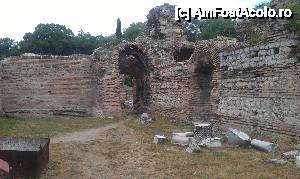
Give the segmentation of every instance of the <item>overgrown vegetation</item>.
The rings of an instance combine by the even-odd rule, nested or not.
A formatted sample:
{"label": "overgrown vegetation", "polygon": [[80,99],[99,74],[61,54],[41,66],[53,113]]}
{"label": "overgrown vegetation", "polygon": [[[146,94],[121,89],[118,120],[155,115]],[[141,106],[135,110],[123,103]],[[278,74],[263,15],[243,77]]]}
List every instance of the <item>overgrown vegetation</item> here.
{"label": "overgrown vegetation", "polygon": [[217,36],[221,36],[236,37],[236,32],[234,27],[235,23],[235,21],[230,19],[226,19],[221,18],[217,19],[210,19],[192,20],[192,22],[184,22],[185,31],[185,35],[187,35],[188,39],[188,40],[193,41],[201,39],[205,40],[208,39],[216,38]]}
{"label": "overgrown vegetation", "polygon": [[267,1],[263,1],[255,5],[253,9],[255,10],[259,9],[263,9],[265,5],[266,6],[269,7],[270,5],[270,0],[265,0]]}
{"label": "overgrown vegetation", "polygon": [[123,36],[124,40],[130,41],[134,41],[139,34],[143,29],[144,27],[144,23],[140,22],[136,22],[138,23],[132,23],[128,28],[124,30]]}
{"label": "overgrown vegetation", "polygon": [[23,53],[32,53],[44,55],[59,55],[82,54],[91,54],[93,50],[99,47],[110,48],[118,44],[124,40],[129,41],[133,41],[138,35],[143,28],[144,24],[140,22],[136,23],[133,23],[127,28],[123,30],[123,34],[119,39],[115,34],[108,36],[104,36],[100,35],[96,36],[91,35],[89,32],[80,31],[75,36],[71,29],[59,24],[38,24],[33,32],[29,32],[25,34],[22,41],[17,42],[12,39],[8,38],[0,38],[0,60],[6,57],[19,55]]}
{"label": "overgrown vegetation", "polygon": [[13,39],[7,38],[0,38],[0,60],[8,56],[20,55],[18,54],[20,54],[19,50],[20,51],[19,47],[17,41],[16,43]]}
{"label": "overgrown vegetation", "polygon": [[133,84],[134,76],[126,74],[124,76],[124,85],[128,86],[133,87]]}
{"label": "overgrown vegetation", "polygon": [[300,0],[290,0],[284,3],[280,3],[276,5],[277,8],[291,9],[293,13],[293,18],[288,20],[287,29],[293,31],[300,30]]}

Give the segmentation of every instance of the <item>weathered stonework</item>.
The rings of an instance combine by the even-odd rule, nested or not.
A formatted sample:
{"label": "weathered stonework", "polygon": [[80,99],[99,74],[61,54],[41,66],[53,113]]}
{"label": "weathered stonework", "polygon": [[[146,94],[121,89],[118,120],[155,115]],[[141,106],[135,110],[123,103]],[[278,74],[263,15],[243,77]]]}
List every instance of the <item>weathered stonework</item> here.
{"label": "weathered stonework", "polygon": [[20,57],[11,57],[1,62],[2,72],[3,72],[2,79],[2,106],[6,115],[73,115],[86,116],[92,114],[90,108],[93,104],[92,81],[90,69],[91,65],[91,61],[89,56],[71,56],[67,57],[57,56],[22,56]]}
{"label": "weathered stonework", "polygon": [[121,84],[120,95],[120,100],[121,102],[125,102],[127,100],[132,100],[134,95],[134,92],[132,92],[136,89],[134,87],[130,87],[122,84],[125,84],[123,83]]}
{"label": "weathered stonework", "polygon": [[2,77],[2,65],[0,65],[0,115],[3,115],[2,98],[2,91],[3,87],[2,89],[3,84]]}
{"label": "weathered stonework", "polygon": [[219,104],[216,113],[221,122],[228,123],[234,123],[242,125],[247,124],[264,130],[277,131],[293,135],[300,135],[300,118],[299,114],[300,104],[300,74],[299,76],[300,66],[299,60],[295,55],[295,50],[299,42],[297,39],[286,39],[276,42],[268,43],[258,46],[252,46],[223,53],[220,53],[220,68],[218,72],[221,76],[218,80],[219,90]]}
{"label": "weathered stonework", "polygon": [[[127,74],[135,77],[133,90],[134,108],[139,113],[145,112],[158,113],[165,116],[190,122],[195,121],[207,121],[254,128],[268,131],[300,136],[300,121],[299,112],[300,105],[299,42],[298,35],[277,29],[274,33],[272,29],[263,30],[267,38],[254,45],[248,45],[247,39],[251,34],[245,38],[246,42],[240,42],[235,39],[223,37],[195,42],[188,42],[183,34],[182,25],[174,20],[174,6],[166,4],[156,7],[150,11],[145,29],[134,42],[124,42],[110,49],[97,48],[91,56],[77,56],[61,57],[47,56],[11,57],[0,63],[2,69],[0,105],[6,115],[73,115],[106,117],[111,116],[121,116],[121,104],[128,97],[123,86],[123,76]],[[253,27],[258,22],[252,23]],[[249,29],[257,29],[256,26]]]}

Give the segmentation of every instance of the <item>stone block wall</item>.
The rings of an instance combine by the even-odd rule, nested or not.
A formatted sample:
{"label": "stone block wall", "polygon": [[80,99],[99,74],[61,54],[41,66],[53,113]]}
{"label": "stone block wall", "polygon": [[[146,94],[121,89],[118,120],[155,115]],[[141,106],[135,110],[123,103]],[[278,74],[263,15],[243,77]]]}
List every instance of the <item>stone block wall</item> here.
{"label": "stone block wall", "polygon": [[86,116],[91,114],[91,108],[93,104],[92,82],[90,66],[91,68],[91,61],[89,56],[41,56],[35,55],[31,56],[11,57],[1,61],[2,73],[2,106],[6,115],[67,115]]}
{"label": "stone block wall", "polygon": [[217,81],[218,87],[218,102],[216,112],[217,117],[221,123],[249,126],[262,130],[273,131],[287,134],[300,136],[300,64],[299,60],[296,56],[296,49],[299,41],[295,39],[286,39],[280,41],[267,43],[234,50],[227,52],[220,53],[220,65],[217,71],[219,77]]}

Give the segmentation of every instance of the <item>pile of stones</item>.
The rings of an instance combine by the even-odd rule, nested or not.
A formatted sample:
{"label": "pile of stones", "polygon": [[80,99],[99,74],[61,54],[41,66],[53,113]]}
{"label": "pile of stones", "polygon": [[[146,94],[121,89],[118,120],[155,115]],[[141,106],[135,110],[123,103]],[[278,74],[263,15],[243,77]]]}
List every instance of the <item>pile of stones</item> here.
{"label": "pile of stones", "polygon": [[[256,139],[252,139],[245,133],[236,129],[232,129],[230,128],[227,135],[229,144],[240,146],[251,146],[257,149],[262,151],[274,153],[278,151],[278,146],[273,143]],[[285,159],[274,158],[270,158],[264,159],[265,162],[277,165],[284,165],[288,163],[288,160],[295,160],[296,167],[300,169],[300,145],[296,145],[293,150],[286,152],[282,153],[282,157]]]}
{"label": "pile of stones", "polygon": [[[202,151],[206,148],[218,148],[222,147],[221,138],[214,136],[212,128],[212,124],[208,123],[193,123],[193,132],[172,132],[171,143],[185,147],[187,152],[192,153],[196,153]],[[269,142],[256,139],[250,139],[249,135],[237,129],[229,128],[227,134],[227,138],[228,144],[237,146],[242,147],[252,147],[262,151],[270,153],[274,153],[278,151],[278,147],[276,144]],[[300,169],[300,145],[296,145],[294,149],[290,151],[282,153],[282,157],[285,159],[272,158],[262,159],[267,163],[278,165],[284,165],[288,163],[288,160],[294,160],[296,164],[296,167]],[[159,134],[154,136],[153,143],[158,144],[164,144],[167,142],[167,138],[163,134]],[[144,114],[140,119],[143,124],[147,123],[152,120],[149,116]]]}

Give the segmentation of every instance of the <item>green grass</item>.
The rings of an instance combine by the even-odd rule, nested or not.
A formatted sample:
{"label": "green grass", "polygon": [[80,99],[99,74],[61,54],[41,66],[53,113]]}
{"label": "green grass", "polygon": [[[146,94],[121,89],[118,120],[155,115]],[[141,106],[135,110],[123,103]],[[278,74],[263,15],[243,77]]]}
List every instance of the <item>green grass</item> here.
{"label": "green grass", "polygon": [[274,142],[279,146],[280,150],[275,153],[266,153],[250,147],[246,148],[232,146],[224,143],[222,149],[205,149],[201,153],[190,154],[186,152],[184,147],[177,146],[170,144],[170,141],[166,144],[162,145],[156,145],[152,144],[153,136],[159,132],[163,133],[170,139],[170,135],[172,131],[191,129],[191,126],[179,124],[180,123],[171,123],[167,120],[157,118],[157,120],[150,124],[145,126],[134,123],[128,123],[129,127],[135,130],[137,138],[146,146],[146,150],[150,155],[145,155],[149,161],[156,161],[156,165],[153,167],[162,171],[158,176],[162,176],[166,175],[172,178],[299,178],[300,174],[300,171],[296,169],[294,162],[290,160],[288,164],[283,166],[277,166],[270,164],[266,164],[262,159],[269,158],[281,158],[282,151],[283,152],[291,149],[295,143],[291,137],[279,135],[254,136],[260,139]]}
{"label": "green grass", "polygon": [[[291,148],[294,144],[293,140],[286,136],[254,136],[259,139],[263,139],[274,142],[279,145],[281,150],[274,154],[262,152],[252,148],[244,148],[232,146],[224,143],[222,149],[205,149],[201,152],[192,154],[186,152],[184,147],[169,143],[172,131],[190,131],[192,126],[179,123],[173,123],[166,119],[157,116],[150,124],[142,125],[136,121],[135,117],[131,117],[132,119],[122,123],[116,128],[110,129],[106,131],[97,139],[81,143],[76,142],[51,144],[50,149],[50,160],[47,168],[40,178],[204,178],[293,178],[298,179],[300,175],[300,171],[296,169],[294,162],[290,160],[287,165],[281,166],[277,166],[270,164],[266,164],[262,159],[275,157],[280,158],[282,152]],[[1,126],[0,135],[33,136],[53,136],[74,131],[79,131],[83,129],[100,127],[118,120],[106,120],[94,118],[1,118],[0,121]],[[166,144],[160,145],[156,145],[152,143],[154,135],[158,133],[165,134],[169,140]]]}
{"label": "green grass", "polygon": [[52,137],[56,135],[80,130],[90,128],[95,128],[100,127],[106,124],[117,121],[116,119],[110,119],[108,120],[96,118],[70,117],[59,117],[51,118],[47,117],[41,118],[33,117],[35,118],[29,118],[7,117],[0,117],[0,136],[11,136],[46,137]]}
{"label": "green grass", "polygon": [[9,117],[11,118],[5,117],[1,117],[0,120],[0,136],[7,136],[12,134],[14,132],[12,132],[15,126],[23,120],[19,118],[15,118]]}

